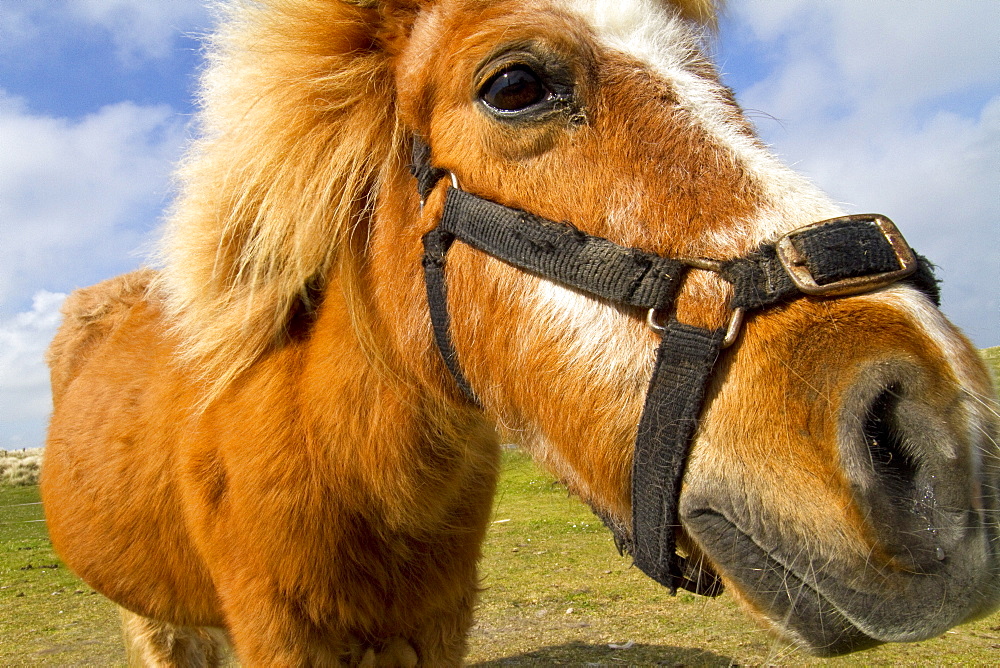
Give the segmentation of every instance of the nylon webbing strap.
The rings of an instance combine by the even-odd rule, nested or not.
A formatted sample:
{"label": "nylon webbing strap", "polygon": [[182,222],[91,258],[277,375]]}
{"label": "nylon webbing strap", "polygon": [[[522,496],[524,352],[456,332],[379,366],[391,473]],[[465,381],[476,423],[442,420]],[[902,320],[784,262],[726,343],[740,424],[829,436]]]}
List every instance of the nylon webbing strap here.
{"label": "nylon webbing strap", "polygon": [[511,264],[620,305],[629,305],[644,308],[664,308],[672,302],[683,274],[684,265],[680,262],[635,249],[621,246],[602,238],[585,234],[569,225],[557,223],[450,188],[439,227],[471,246]]}
{"label": "nylon webbing strap", "polygon": [[873,224],[862,221],[846,221],[840,224],[816,228],[791,237],[792,243],[805,259],[811,274],[819,284],[825,284],[845,278],[893,271],[900,268],[900,263],[885,237]]}
{"label": "nylon webbing strap", "polygon": [[678,510],[681,484],[690,445],[696,429],[710,375],[720,350],[725,330],[713,331],[684,324],[671,319],[664,330],[637,435],[632,473],[633,557],[635,564],[645,573],[675,593],[679,585],[696,592],[691,585],[707,588],[704,583],[690,583],[685,580],[685,563],[676,553],[675,531],[679,529]]}
{"label": "nylon webbing strap", "polygon": [[442,169],[433,167],[430,158],[430,147],[421,139],[414,137],[411,155],[412,159],[410,169],[417,182],[417,189],[422,202],[426,199],[438,181],[449,173]]}
{"label": "nylon webbing strap", "polygon": [[[664,309],[672,303],[685,269],[684,262],[616,244],[600,237],[588,235],[567,224],[559,223],[489,201],[461,190],[448,188],[440,227],[467,244],[515,266],[615,303],[643,308]],[[834,226],[801,232],[794,239],[813,276],[822,283],[897,270],[900,264],[883,236],[869,224],[843,223]],[[724,263],[722,276],[735,287],[730,307],[753,310],[802,295],[778,258],[775,244],[766,244],[749,256]],[[937,284],[929,261],[918,255],[918,272],[904,280],[927,294],[935,303],[939,302]]]}
{"label": "nylon webbing strap", "polygon": [[423,259],[424,275],[429,309],[435,341],[447,368],[466,398],[473,403],[479,403],[475,395],[461,370],[450,336],[450,318],[447,306],[447,290],[445,276],[445,256],[454,239],[453,235],[439,228],[426,234],[423,239],[425,253]]}
{"label": "nylon webbing strap", "polygon": [[[664,310],[673,302],[688,262],[662,257],[586,234],[574,228],[492,202],[457,189],[449,188],[439,226],[424,236],[424,272],[434,337],[447,367],[464,395],[475,404],[477,399],[462,371],[451,340],[444,258],[455,239],[517,267],[619,305]],[[688,565],[676,552],[675,533],[680,527],[678,510],[682,480],[711,373],[725,337],[725,330],[711,331],[670,320],[664,329],[638,430],[632,472],[633,528],[631,550],[637,567],[673,592],[679,587],[711,596],[721,592],[721,581],[695,567],[693,580]],[[798,229],[790,239],[812,278],[822,285],[854,277],[890,273],[900,268],[900,260],[884,236],[868,224],[837,220]],[[778,244],[765,244],[748,256],[721,263],[721,275],[734,286],[731,309],[753,310],[803,295],[779,257]],[[414,172],[422,200],[446,172],[431,167],[427,145],[414,141]],[[938,302],[937,282],[930,262],[916,254],[916,271],[904,279]]]}
{"label": "nylon webbing strap", "polygon": [[[899,262],[884,237],[869,226],[852,223],[843,223],[823,229],[807,230],[797,235],[793,242],[806,260],[811,274],[822,284],[850,277],[894,271],[899,268]],[[752,310],[801,296],[800,292],[778,257],[775,244],[766,244],[748,256],[731,260],[723,265],[722,276],[735,287],[729,307]],[[916,253],[917,271],[902,280],[922,291],[938,306],[940,301],[938,286],[931,263]]]}

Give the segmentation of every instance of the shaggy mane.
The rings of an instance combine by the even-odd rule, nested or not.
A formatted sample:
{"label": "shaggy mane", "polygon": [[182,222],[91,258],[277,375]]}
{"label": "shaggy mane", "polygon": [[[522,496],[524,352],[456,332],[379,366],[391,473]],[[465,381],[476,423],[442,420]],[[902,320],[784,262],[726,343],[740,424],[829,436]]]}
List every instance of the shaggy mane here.
{"label": "shaggy mane", "polygon": [[347,261],[350,234],[370,217],[383,167],[405,140],[397,130],[387,54],[376,50],[377,14],[336,0],[269,0],[265,3],[238,1],[218,5],[219,27],[207,45],[207,67],[200,82],[200,138],[193,143],[177,173],[179,193],[159,252],[163,268],[155,287],[164,295],[167,315],[182,342],[181,361],[193,364],[214,387],[222,388],[283,336],[291,314],[310,303],[340,262]]}
{"label": "shaggy mane", "polygon": [[719,13],[723,7],[725,0],[667,0],[666,4],[676,7],[683,17],[689,20],[694,21],[710,28],[714,29],[717,25]]}
{"label": "shaggy mane", "polygon": [[[359,262],[349,240],[370,221],[379,187],[400,164],[409,141],[396,118],[391,56],[377,45],[387,29],[379,23],[386,15],[412,12],[417,2],[401,0],[373,12],[374,0],[231,0],[216,3],[219,27],[206,45],[207,68],[201,76],[199,134],[177,171],[178,193],[158,255],[163,268],[152,286],[163,296],[166,315],[181,343],[178,355],[217,393],[284,336],[291,316],[324,290],[328,278],[341,269],[349,279]],[[711,26],[715,16],[713,0],[672,0],[684,17]]]}

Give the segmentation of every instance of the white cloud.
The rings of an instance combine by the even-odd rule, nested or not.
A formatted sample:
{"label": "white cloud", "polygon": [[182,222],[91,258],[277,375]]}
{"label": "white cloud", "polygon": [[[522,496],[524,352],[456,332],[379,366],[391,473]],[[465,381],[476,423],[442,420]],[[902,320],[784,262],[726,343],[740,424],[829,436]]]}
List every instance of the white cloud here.
{"label": "white cloud", "polygon": [[37,16],[42,4],[40,0],[23,0],[23,2],[6,2],[0,5],[0,33],[3,37],[0,41],[0,51],[13,51],[22,49],[25,44],[38,39],[40,34]]}
{"label": "white cloud", "polygon": [[22,307],[15,300],[40,288],[65,290],[138,265],[137,249],[144,245],[158,220],[161,209],[169,199],[169,172],[184,143],[185,125],[166,107],[143,107],[127,102],[111,105],[78,121],[29,114],[19,101],[0,94],[0,199],[0,312]]}
{"label": "white cloud", "polygon": [[[185,124],[166,107],[143,107],[127,102],[111,105],[77,121],[30,114],[21,102],[0,93],[0,235],[0,314],[6,314],[0,325],[0,442],[9,447],[38,446],[43,438],[45,420],[50,409],[47,372],[42,357],[55,328],[63,291],[95,282],[141,264],[141,253],[157,227],[161,209],[169,200],[169,172],[184,142]],[[30,310],[22,296],[35,294]]]}
{"label": "white cloud", "polygon": [[117,48],[117,54],[123,62],[167,57],[178,33],[204,28],[209,23],[205,0],[12,0],[0,4],[0,51],[16,52],[42,42],[41,48],[52,49],[61,39],[74,37],[76,30],[106,29]]}
{"label": "white cloud", "polygon": [[[775,74],[763,82],[755,95],[764,95],[775,107],[767,111],[784,118],[796,118],[790,112],[803,110],[814,114],[835,106],[853,105],[866,112],[896,112],[980,85],[996,89],[1000,73],[1000,45],[996,37],[996,26],[1000,24],[1000,3],[974,0],[872,3],[868,0],[754,0],[732,4],[731,11],[759,42],[767,44],[766,52],[781,59]],[[812,76],[801,78],[802,70],[811,70]],[[807,83],[803,89],[794,83]]]}
{"label": "white cloud", "polygon": [[779,122],[752,113],[763,135],[783,157],[853,211],[879,211],[895,219],[912,245],[940,266],[939,277],[943,278],[944,311],[982,346],[1000,344],[1000,159],[1000,48],[995,26],[1000,25],[1000,3],[979,1],[884,3],[866,1],[760,0],[729,5],[738,29],[750,35],[754,50],[768,55],[770,69],[756,84],[738,94],[744,106],[775,116]]}
{"label": "white cloud", "polygon": [[840,64],[849,83],[869,83],[870,89],[862,94],[879,96],[883,105],[901,107],[964,90],[970,86],[985,84],[996,86],[1000,71],[998,52],[997,27],[1000,23],[1000,3],[977,0],[942,2],[923,1],[902,6],[896,3],[838,2],[834,13],[835,59]]}
{"label": "white cloud", "polygon": [[95,26],[100,26],[110,31],[122,57],[162,58],[169,55],[171,46],[177,34],[205,24],[206,13],[204,0],[70,0],[68,4],[71,12],[85,22]]}
{"label": "white cloud", "polygon": [[62,294],[40,291],[35,294],[31,310],[18,314],[12,318],[0,321],[0,419],[0,447],[8,449],[41,446],[46,421],[51,410],[48,370],[43,361],[43,355],[60,321],[59,309],[66,295]]}

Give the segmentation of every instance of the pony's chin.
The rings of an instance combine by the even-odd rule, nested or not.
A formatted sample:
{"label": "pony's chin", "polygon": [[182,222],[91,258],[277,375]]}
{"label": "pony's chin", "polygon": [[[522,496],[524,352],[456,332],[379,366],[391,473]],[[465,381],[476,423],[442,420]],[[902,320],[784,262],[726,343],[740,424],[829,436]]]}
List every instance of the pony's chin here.
{"label": "pony's chin", "polygon": [[722,576],[727,589],[738,596],[782,638],[817,656],[836,656],[869,648],[887,642],[912,642],[938,636],[952,626],[977,616],[967,599],[964,605],[958,602],[962,595],[954,592],[944,596],[952,614],[928,614],[928,606],[917,603],[917,590],[925,588],[928,601],[942,594],[926,583],[941,579],[930,572],[921,584],[905,577],[898,580],[889,577],[885,584],[887,589],[899,588],[900,596],[893,598],[882,591],[879,598],[870,593],[854,588],[842,577],[822,572],[811,565],[796,564],[794,558],[785,560],[779,551],[765,549],[751,536],[715,509],[685,513],[684,522],[702,550]]}
{"label": "pony's chin", "polygon": [[712,511],[703,511],[692,515],[693,524],[689,523],[689,531],[693,529],[699,543],[723,577],[727,589],[745,601],[753,613],[762,618],[775,633],[804,650],[819,656],[836,656],[872,647],[882,643],[861,630],[817,590],[762,549],[751,537],[719,513]]}

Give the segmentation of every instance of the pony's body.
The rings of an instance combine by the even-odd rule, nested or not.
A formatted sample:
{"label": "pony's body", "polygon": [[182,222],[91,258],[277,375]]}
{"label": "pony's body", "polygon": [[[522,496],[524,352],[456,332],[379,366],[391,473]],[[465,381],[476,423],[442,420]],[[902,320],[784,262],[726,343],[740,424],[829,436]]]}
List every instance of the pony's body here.
{"label": "pony's body", "polygon": [[[50,354],[55,407],[42,479],[47,518],[54,546],[78,574],[125,608],[140,661],[211,664],[222,628],[246,665],[457,664],[463,655],[477,589],[476,565],[497,477],[497,425],[510,432],[621,535],[629,537],[632,448],[658,339],[638,314],[519,270],[457,243],[448,256],[450,337],[479,406],[463,398],[434,345],[421,268],[421,239],[440,219],[449,179],[440,179],[422,203],[407,166],[414,135],[428,141],[435,166],[447,169],[471,192],[661,256],[735,258],[803,224],[840,215],[839,209],[768,155],[698,49],[696,24],[711,15],[702,2],[379,2],[367,8],[332,0],[234,3],[213,45],[204,85],[203,134],[181,171],[183,188],[167,234],[162,272],[137,272],[73,294]],[[717,572],[750,610],[813,652],[838,653],[883,641],[927,638],[998,605],[996,425],[988,407],[989,379],[974,350],[917,290],[899,285],[844,299],[800,298],[753,315],[713,376],[680,496],[683,550]],[[729,287],[710,271],[691,270],[678,293],[675,317],[692,326],[718,328],[728,322]],[[551,97],[511,111],[492,111],[482,96],[511,63],[543,78]]]}
{"label": "pony's body", "polygon": [[[142,295],[149,274],[117,278],[77,294],[67,309],[68,324],[53,345],[53,368],[69,360],[86,360],[87,372],[114,379],[99,393],[73,381],[53,387],[62,414],[74,415],[68,426],[55,417],[52,430],[73,439],[73,449],[52,448],[46,479],[72,479],[74,505],[48,504],[54,544],[72,546],[74,569],[94,587],[131,611],[178,626],[226,628],[247,660],[283,665],[359,660],[365,651],[399,637],[417,645],[428,665],[452,662],[464,653],[464,631],[470,624],[476,589],[476,564],[491,505],[498,455],[495,433],[472,415],[450,415],[451,428],[467,437],[463,448],[442,441],[440,407],[386,384],[371,368],[359,346],[337,334],[351,331],[342,311],[324,308],[313,329],[333,335],[304,337],[263,358],[213,406],[199,412],[198,382],[176,367],[157,299]],[[116,305],[97,322],[71,309],[85,299]],[[109,320],[118,321],[111,332],[91,332]],[[344,404],[354,407],[351,421],[342,421]],[[285,619],[297,619],[297,625],[268,629]],[[136,444],[149,444],[139,458]],[[90,345],[85,355],[74,347]],[[122,505],[136,511],[123,516]]]}

